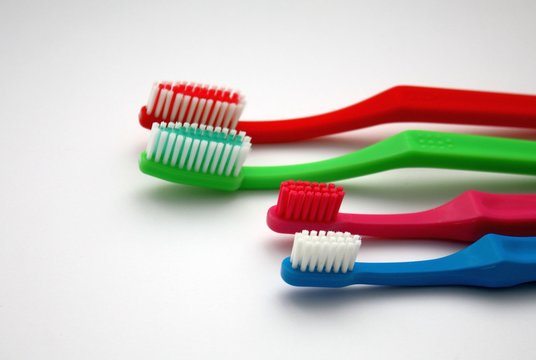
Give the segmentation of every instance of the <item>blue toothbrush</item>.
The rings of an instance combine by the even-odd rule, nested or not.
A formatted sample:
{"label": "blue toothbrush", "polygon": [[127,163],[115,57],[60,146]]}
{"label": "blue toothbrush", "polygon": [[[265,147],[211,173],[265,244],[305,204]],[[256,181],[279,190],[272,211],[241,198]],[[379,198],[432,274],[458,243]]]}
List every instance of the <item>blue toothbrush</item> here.
{"label": "blue toothbrush", "polygon": [[360,237],[345,233],[306,231],[296,234],[291,257],[282,260],[281,277],[288,283],[295,286],[322,287],[336,288],[356,284],[364,284],[398,286],[424,286],[457,285],[487,287],[494,288],[512,286],[528,282],[536,281],[536,237],[515,237],[492,234],[485,235],[474,243],[452,255],[431,260],[393,263],[363,263],[354,262],[361,243]]}

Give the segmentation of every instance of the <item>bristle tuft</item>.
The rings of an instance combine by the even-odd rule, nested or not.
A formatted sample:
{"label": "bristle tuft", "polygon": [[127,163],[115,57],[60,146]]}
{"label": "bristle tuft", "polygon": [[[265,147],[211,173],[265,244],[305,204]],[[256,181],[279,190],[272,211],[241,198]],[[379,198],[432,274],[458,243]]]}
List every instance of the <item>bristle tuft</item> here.
{"label": "bristle tuft", "polygon": [[156,82],[153,85],[146,107],[146,114],[157,121],[187,123],[234,129],[235,129],[245,105],[245,98],[238,92],[227,88],[219,87],[213,87],[202,84],[182,82]]}
{"label": "bristle tuft", "polygon": [[360,236],[351,234],[347,232],[317,231],[304,231],[295,234],[294,242],[290,259],[293,268],[298,269],[303,272],[307,271],[312,272],[324,272],[345,273],[353,270],[358,251],[361,245],[361,240]]}
{"label": "bristle tuft", "polygon": [[345,193],[343,187],[337,187],[333,184],[289,180],[281,183],[277,207],[277,215],[287,220],[305,221],[312,222],[330,222],[335,220],[340,208]]}
{"label": "bristle tuft", "polygon": [[243,133],[236,134],[236,130],[230,132],[226,129],[207,127],[203,125],[194,124],[168,123],[152,123],[151,135],[146,148],[146,159],[179,169],[189,171],[214,175],[231,176],[238,176],[251,147],[250,138]]}

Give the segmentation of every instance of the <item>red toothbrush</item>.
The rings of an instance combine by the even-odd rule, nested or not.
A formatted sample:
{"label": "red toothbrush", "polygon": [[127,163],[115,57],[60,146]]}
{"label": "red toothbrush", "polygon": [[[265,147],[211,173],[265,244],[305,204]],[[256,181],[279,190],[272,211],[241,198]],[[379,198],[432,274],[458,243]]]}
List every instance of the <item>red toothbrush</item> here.
{"label": "red toothbrush", "polygon": [[186,82],[160,82],[154,84],[147,105],[141,109],[139,119],[142,126],[150,129],[153,122],[168,122],[197,123],[201,125],[234,129],[247,132],[254,143],[275,143],[296,141],[363,128],[386,123],[407,122],[501,126],[536,129],[536,96],[528,95],[410,86],[396,86],[358,103],[338,110],[318,115],[294,119],[266,121],[238,121],[245,104],[243,96],[233,90]]}
{"label": "red toothbrush", "polygon": [[305,230],[324,230],[350,232],[350,233],[377,237],[419,239],[417,238],[455,240],[472,242],[489,233],[514,236],[534,236],[536,232],[536,195],[516,194],[495,194],[480,192],[473,190],[467,191],[445,204],[433,209],[421,212],[400,214],[352,214],[340,213],[339,209],[345,193],[342,187],[337,187],[333,184],[315,183],[289,180],[282,183],[277,204],[269,209],[267,216],[267,225],[276,232],[293,234]]}

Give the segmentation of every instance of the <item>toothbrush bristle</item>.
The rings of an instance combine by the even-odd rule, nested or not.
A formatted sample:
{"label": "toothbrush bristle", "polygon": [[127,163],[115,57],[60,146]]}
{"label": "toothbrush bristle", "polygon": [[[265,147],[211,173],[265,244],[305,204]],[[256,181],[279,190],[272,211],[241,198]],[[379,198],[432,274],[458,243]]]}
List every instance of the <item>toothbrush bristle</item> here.
{"label": "toothbrush bristle", "polygon": [[205,125],[173,123],[153,123],[149,140],[146,150],[146,158],[151,161],[182,170],[214,175],[231,176],[238,176],[251,147],[250,138],[244,133],[226,129],[207,127]]}
{"label": "toothbrush bristle", "polygon": [[287,220],[318,222],[329,222],[334,221],[339,211],[345,193],[343,187],[337,187],[333,184],[289,180],[281,183],[278,201],[276,209],[277,215]]}
{"label": "toothbrush bristle", "polygon": [[300,233],[296,233],[295,236],[290,260],[293,268],[298,269],[303,272],[307,271],[312,272],[324,272],[345,273],[353,270],[358,251],[361,245],[361,240],[360,236],[351,234],[347,232],[317,231],[307,231],[305,230]]}
{"label": "toothbrush bristle", "polygon": [[146,108],[147,115],[160,122],[176,122],[184,124],[194,124],[225,128],[235,129],[245,105],[245,99],[239,92],[226,88],[194,83],[182,82],[158,82],[153,85]]}

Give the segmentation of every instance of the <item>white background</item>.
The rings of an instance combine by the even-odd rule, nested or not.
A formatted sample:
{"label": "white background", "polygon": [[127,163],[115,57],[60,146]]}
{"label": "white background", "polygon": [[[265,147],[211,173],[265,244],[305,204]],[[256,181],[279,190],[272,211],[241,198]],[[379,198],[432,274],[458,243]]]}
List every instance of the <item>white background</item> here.
{"label": "white background", "polygon": [[[279,277],[280,261],[290,253],[291,237],[272,233],[265,225],[265,211],[276,201],[276,191],[253,191],[228,194],[166,183],[139,173],[136,160],[149,134],[137,124],[137,112],[146,100],[153,80],[188,80],[238,88],[249,98],[243,119],[283,118],[324,112],[354,103],[396,84],[412,84],[536,94],[536,3],[532,1],[251,1],[236,2],[130,1],[1,1],[0,6],[0,138],[3,157],[0,190],[0,359],[281,359],[405,358],[420,359],[535,359],[536,286],[527,285],[512,289],[355,287],[339,290],[296,289],[285,284]],[[342,208],[346,212],[394,212],[423,210],[440,204],[468,189],[498,192],[535,192],[536,182],[532,177],[449,171],[408,169],[393,171],[343,182],[348,192]],[[283,164],[323,159],[357,149],[416,124],[388,125],[297,144],[255,147],[246,164]],[[463,246],[448,242],[366,240],[358,258],[363,261],[417,260],[445,255]],[[536,131],[419,125],[424,128],[535,139]]]}

